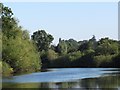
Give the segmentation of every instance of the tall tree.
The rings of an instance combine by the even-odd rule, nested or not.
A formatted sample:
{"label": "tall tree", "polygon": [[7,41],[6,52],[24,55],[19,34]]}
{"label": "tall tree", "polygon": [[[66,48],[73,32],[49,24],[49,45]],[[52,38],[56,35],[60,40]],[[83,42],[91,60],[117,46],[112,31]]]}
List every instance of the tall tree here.
{"label": "tall tree", "polygon": [[88,47],[88,49],[93,49],[94,51],[97,46],[97,42],[94,34],[93,36],[90,40],[89,38]]}
{"label": "tall tree", "polygon": [[24,34],[24,32],[21,27],[22,26],[18,26],[18,22],[14,19],[12,10],[10,9],[12,8],[6,7],[2,4],[1,3],[2,7],[2,16],[1,14],[2,20],[2,33],[3,31],[2,36],[2,58],[4,62],[8,64],[13,68],[14,72],[19,72],[19,71],[23,72],[30,71],[34,71],[39,70],[41,66],[40,64],[41,64],[38,52],[37,53],[36,47],[32,42],[30,39],[24,39],[29,36],[29,33],[25,32]]}
{"label": "tall tree", "polygon": [[63,39],[62,41],[60,37],[59,40],[59,42],[57,46],[57,52],[58,52],[62,55],[68,54],[67,53],[67,45],[65,41]]}
{"label": "tall tree", "polygon": [[119,46],[118,42],[114,40],[112,40],[108,38],[104,38],[100,39],[100,41],[98,43],[98,47],[96,49],[96,54],[99,55],[109,55],[118,54]]}
{"label": "tall tree", "polygon": [[67,45],[67,51],[68,53],[77,51],[79,46],[78,42],[77,41],[73,39],[68,39],[70,40],[65,40],[65,42]]}
{"label": "tall tree", "polygon": [[18,22],[14,17],[14,15],[11,9],[11,8],[4,6],[1,2],[0,6],[2,7],[2,13],[1,17],[2,21],[2,33],[6,35],[8,37],[6,38],[15,37],[15,31],[17,27],[18,29]]}
{"label": "tall tree", "polygon": [[50,45],[54,39],[53,36],[47,33],[43,30],[39,30],[35,32],[34,32],[32,36],[31,35],[32,40],[36,43],[37,46],[39,51],[45,50],[46,51],[49,49]]}

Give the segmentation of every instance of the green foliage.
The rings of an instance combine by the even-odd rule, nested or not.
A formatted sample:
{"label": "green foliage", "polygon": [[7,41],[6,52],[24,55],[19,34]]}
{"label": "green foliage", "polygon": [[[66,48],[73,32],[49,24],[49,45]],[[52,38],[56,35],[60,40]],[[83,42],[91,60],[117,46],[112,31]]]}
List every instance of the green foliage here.
{"label": "green foliage", "polygon": [[55,45],[51,45],[50,49],[56,52],[57,52],[57,46]]}
{"label": "green foliage", "polygon": [[2,71],[1,69],[2,73],[3,76],[8,76],[12,74],[13,72],[13,68],[10,67],[10,65],[3,61],[0,61],[0,66],[2,66]]}
{"label": "green foliage", "polygon": [[33,46],[32,42],[25,40],[24,41],[23,39],[19,37],[15,39],[10,38],[6,40],[5,41],[3,37],[3,53],[2,51],[3,55],[3,60],[10,64],[13,68],[15,72],[20,71],[26,71],[33,70],[31,71],[39,70],[40,68],[39,55],[36,51],[34,45]]}
{"label": "green foliage", "polygon": [[2,60],[0,60],[0,77],[2,73]]}
{"label": "green foliage", "polygon": [[108,56],[104,55],[100,55],[98,56],[94,56],[94,61],[96,65],[96,67],[111,67],[112,57],[113,59],[114,55],[106,55]]}
{"label": "green foliage", "polygon": [[118,43],[116,41],[108,39],[109,38],[103,38],[97,43],[99,44],[97,48],[96,49],[96,55],[109,55],[118,54]]}
{"label": "green foliage", "polygon": [[79,45],[79,49],[82,53],[83,52],[88,49],[88,41],[79,41],[80,47]]}
{"label": "green foliage", "polygon": [[73,52],[69,54],[68,53],[69,59],[70,61],[74,61],[78,59],[82,56],[82,53],[79,51],[75,52]]}
{"label": "green foliage", "polygon": [[48,34],[43,30],[39,30],[35,32],[34,32],[32,36],[31,36],[33,41],[35,42],[37,46],[39,51],[46,50],[47,51],[49,49],[50,45],[54,39],[52,35]]}
{"label": "green foliage", "polygon": [[116,55],[112,60],[112,67],[119,68],[120,68],[120,54]]}
{"label": "green foliage", "polygon": [[65,40],[65,42],[67,45],[67,51],[68,53],[77,51],[79,46],[78,42],[77,41],[73,39],[68,39],[70,40]]}
{"label": "green foliage", "polygon": [[92,52],[85,54],[81,56],[78,60],[75,60],[74,65],[74,66],[81,67],[95,67],[95,62],[94,64],[93,57],[94,53]]}
{"label": "green foliage", "polygon": [[14,19],[12,10],[10,8],[2,6],[2,27],[3,25],[2,30],[2,55],[3,61],[10,65],[13,68],[14,72],[29,72],[36,71],[40,70],[41,64],[39,54],[36,49],[36,47],[30,39],[29,41],[29,33],[27,31],[23,31],[21,27],[22,26],[18,26],[18,22]]}
{"label": "green foliage", "polygon": [[[120,66],[119,59],[120,56],[118,55],[120,48],[119,50],[120,43],[117,41],[107,38],[103,38],[98,41],[97,42],[94,35],[92,38],[87,41],[87,40],[76,42],[76,46],[75,44],[73,45],[74,40],[62,40],[60,39],[58,44],[57,46],[57,51],[56,48],[56,46],[52,47],[53,49],[53,50],[58,52],[60,56],[56,59],[53,59],[55,60],[51,62],[53,63],[49,63],[48,66],[55,67],[118,67]],[[79,45],[79,49],[76,48],[77,45]],[[75,50],[76,51],[71,51],[73,50]],[[70,49],[71,47],[71,50]]]}
{"label": "green foliage", "polygon": [[52,61],[56,60],[58,57],[58,52],[57,54],[54,50],[50,49],[47,51],[42,51],[40,54],[42,63],[42,67],[45,68],[49,67],[51,65],[49,64],[53,62]]}
{"label": "green foliage", "polygon": [[52,67],[69,67],[73,66],[75,60],[76,61],[77,60],[82,56],[80,51],[76,52],[73,52],[66,55],[59,56],[59,57],[51,61],[49,66]]}
{"label": "green foliage", "polygon": [[51,62],[49,66],[50,67],[55,68],[60,67],[61,68],[66,67],[70,67],[71,65],[71,63],[69,59],[68,55],[63,55],[61,56],[56,59],[52,61]]}
{"label": "green foliage", "polygon": [[87,50],[95,50],[97,46],[97,42],[95,36],[93,35],[94,36],[90,39],[88,40],[90,41],[85,40],[81,41],[79,41],[80,47],[79,45],[79,50],[83,52]]}
{"label": "green foliage", "polygon": [[59,38],[59,42],[57,46],[57,52],[58,52],[62,55],[68,54],[67,53],[67,45],[65,41],[60,39]]}
{"label": "green foliage", "polygon": [[93,35],[94,36],[90,39],[89,40],[88,45],[88,49],[93,49],[94,51],[97,45],[97,42],[95,36]]}
{"label": "green foliage", "polygon": [[2,59],[2,32],[0,30],[0,59]]}
{"label": "green foliage", "polygon": [[89,49],[85,51],[84,50],[84,55],[94,55],[95,51],[93,49]]}
{"label": "green foliage", "polygon": [[58,56],[58,54],[54,51],[50,49],[47,51],[47,59],[50,60],[55,60]]}
{"label": "green foliage", "polygon": [[30,40],[28,39],[30,39],[29,32],[26,30],[25,29],[22,33],[23,40],[24,39]]}
{"label": "green foliage", "polygon": [[13,17],[13,13],[11,9],[12,8],[6,7],[2,4],[1,5],[2,9],[2,13],[1,17],[2,21],[2,31],[6,36],[7,38],[11,37],[15,37],[16,36],[14,32],[15,29],[18,28],[18,21],[14,19],[16,18]]}
{"label": "green foliage", "polygon": [[[3,66],[4,72],[6,72],[10,73],[9,68],[13,68],[14,72],[28,72],[40,70],[41,67],[88,67],[119,67],[120,65],[119,61],[120,59],[120,41],[113,40],[108,38],[102,38],[98,41],[96,41],[96,39],[94,35],[91,39],[77,42],[76,40],[72,39],[67,40],[63,40],[59,39],[59,41],[58,45],[51,45],[52,41],[54,40],[53,36],[49,34],[44,30],[39,30],[33,33],[31,37],[31,41],[30,38],[29,34],[27,30],[22,30],[22,26],[18,26],[18,22],[14,17],[14,15],[11,9],[11,8],[6,7],[2,4],[0,2],[0,7],[1,16],[0,21],[1,19],[0,25],[2,22],[2,34],[0,31],[0,44],[3,46],[0,46],[0,50],[2,55],[0,55],[0,59],[2,56],[3,60]],[[42,66],[41,65],[42,62]]]}

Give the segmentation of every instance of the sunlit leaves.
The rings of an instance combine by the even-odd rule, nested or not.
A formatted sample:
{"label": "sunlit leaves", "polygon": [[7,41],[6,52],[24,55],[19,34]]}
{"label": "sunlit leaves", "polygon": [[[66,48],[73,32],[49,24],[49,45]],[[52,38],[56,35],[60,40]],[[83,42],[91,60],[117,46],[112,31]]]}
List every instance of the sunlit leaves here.
{"label": "sunlit leaves", "polygon": [[2,6],[2,33],[3,31],[2,36],[2,55],[3,61],[10,65],[13,68],[14,72],[30,72],[40,70],[41,66],[41,64],[39,54],[36,49],[36,45],[34,45],[32,41],[29,38],[29,34],[26,30],[22,30],[21,26],[18,26],[18,22],[14,19],[12,10],[10,10],[12,9],[4,6]]}

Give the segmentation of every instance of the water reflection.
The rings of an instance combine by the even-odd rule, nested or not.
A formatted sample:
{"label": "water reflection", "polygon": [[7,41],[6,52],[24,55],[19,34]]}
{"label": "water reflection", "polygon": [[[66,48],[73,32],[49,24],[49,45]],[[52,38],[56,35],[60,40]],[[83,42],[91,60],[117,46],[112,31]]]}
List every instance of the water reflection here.
{"label": "water reflection", "polygon": [[20,83],[22,84],[18,83],[19,84],[15,83],[3,83],[3,88],[7,88],[5,87],[10,88],[88,88],[86,89],[91,88],[119,88],[120,90],[119,86],[120,88],[120,76],[116,75],[118,76],[113,75],[115,76],[106,76],[98,78],[91,78],[79,80],[76,80],[76,82],[66,82],[52,83]]}
{"label": "water reflection", "polygon": [[113,73],[105,73],[100,77],[89,78],[76,80],[77,81],[62,82],[52,83],[54,82],[40,83],[35,82],[37,83],[9,83],[11,82],[7,83],[3,83],[3,88],[47,88],[44,90],[53,90],[53,88],[57,88],[59,90],[62,88],[84,88],[84,90],[88,89],[87,90],[89,89],[87,88],[102,88],[102,90],[105,89],[103,90],[108,90],[108,88],[112,88],[109,90],[116,90],[118,87],[118,90],[120,89],[120,75],[117,71],[115,74],[115,72]]}
{"label": "water reflection", "polygon": [[89,88],[116,88],[120,87],[120,76],[104,76],[106,77],[95,78],[89,79],[85,79],[81,80],[80,85],[79,83],[80,87]]}

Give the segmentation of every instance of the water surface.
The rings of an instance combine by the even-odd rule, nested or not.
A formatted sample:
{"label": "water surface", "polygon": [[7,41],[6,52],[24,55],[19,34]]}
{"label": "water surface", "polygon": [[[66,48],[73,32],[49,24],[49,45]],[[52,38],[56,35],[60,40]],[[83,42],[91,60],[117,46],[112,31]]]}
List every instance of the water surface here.
{"label": "water surface", "polygon": [[116,88],[120,89],[120,72],[119,68],[56,68],[52,69],[48,69],[48,71],[46,72],[38,72],[29,74],[13,76],[8,78],[3,78],[2,83],[3,81],[3,88]]}

